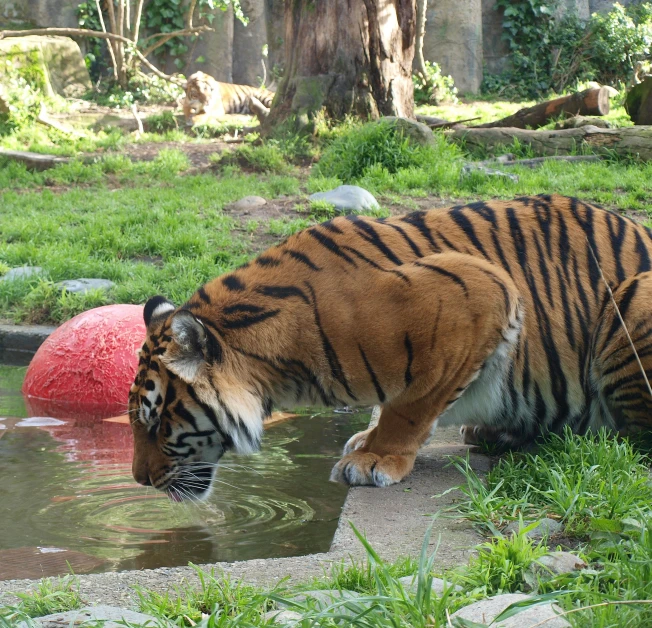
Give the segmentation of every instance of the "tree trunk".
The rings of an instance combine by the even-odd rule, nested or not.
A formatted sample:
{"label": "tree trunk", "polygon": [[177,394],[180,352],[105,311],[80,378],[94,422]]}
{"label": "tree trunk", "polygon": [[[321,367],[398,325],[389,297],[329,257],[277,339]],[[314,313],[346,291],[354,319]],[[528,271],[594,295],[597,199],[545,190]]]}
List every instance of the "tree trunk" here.
{"label": "tree trunk", "polygon": [[416,28],[415,51],[413,66],[413,69],[425,79],[427,78],[426,68],[423,50],[426,21],[426,16],[428,0],[416,0]]}
{"label": "tree trunk", "polygon": [[268,74],[267,85],[273,84],[273,78],[281,75],[285,65],[284,24],[285,0],[266,0],[266,17],[267,31],[268,53]]}
{"label": "tree trunk", "polygon": [[627,127],[615,129],[605,129],[591,126],[555,131],[538,131],[513,128],[463,128],[455,129],[448,134],[449,139],[464,145],[466,149],[481,148],[490,152],[504,151],[517,139],[521,145],[528,145],[536,156],[571,154],[577,152],[578,148],[588,148],[598,153],[614,153],[618,155],[638,158],[645,161],[652,161],[652,127]]}
{"label": "tree trunk", "polygon": [[474,128],[485,128],[510,127],[524,129],[528,127],[539,128],[564,113],[575,115],[591,115],[602,116],[608,114],[610,108],[609,91],[606,87],[590,89],[541,103],[531,107],[521,109],[514,114],[494,122],[478,125]]}
{"label": "tree trunk", "polygon": [[264,77],[268,83],[270,78],[265,77],[266,71],[263,66],[263,57],[262,50],[267,41],[265,14],[265,0],[240,0],[241,8],[248,21],[246,27],[237,19],[234,24],[233,47],[233,82],[237,84],[251,85],[259,87],[262,83]]}
{"label": "tree trunk", "polygon": [[272,125],[296,115],[299,126],[308,126],[316,113],[323,109],[333,118],[340,119],[348,114],[371,118],[387,115],[412,117],[414,112],[413,89],[411,74],[414,51],[416,16],[415,0],[295,0],[286,2],[285,21],[286,67],[268,122]]}
{"label": "tree trunk", "polygon": [[652,76],[649,76],[641,82],[631,88],[626,97],[625,103],[625,107],[633,122],[637,125],[648,125],[652,124]]}

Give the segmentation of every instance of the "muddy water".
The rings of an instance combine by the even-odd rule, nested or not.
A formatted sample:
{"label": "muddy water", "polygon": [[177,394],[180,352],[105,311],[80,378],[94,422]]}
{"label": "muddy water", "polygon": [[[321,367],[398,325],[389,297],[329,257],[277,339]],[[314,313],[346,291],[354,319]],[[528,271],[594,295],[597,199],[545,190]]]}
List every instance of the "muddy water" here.
{"label": "muddy water", "polygon": [[76,573],[184,565],[190,561],[198,563],[289,556],[328,550],[347,490],[328,481],[329,472],[348,436],[367,425],[368,415],[312,411],[267,430],[261,453],[250,457],[226,455],[213,496],[204,506],[174,504],[153,489],[136,485],[130,474],[132,449],[129,426],[109,421],[40,417],[28,417],[20,391],[25,368],[0,366],[0,579],[49,576],[69,572],[68,563]]}

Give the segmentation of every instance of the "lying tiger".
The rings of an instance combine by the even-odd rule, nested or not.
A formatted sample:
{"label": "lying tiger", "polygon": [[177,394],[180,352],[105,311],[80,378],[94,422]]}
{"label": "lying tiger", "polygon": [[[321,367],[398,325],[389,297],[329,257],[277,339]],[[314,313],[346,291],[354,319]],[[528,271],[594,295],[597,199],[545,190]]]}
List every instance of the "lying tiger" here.
{"label": "lying tiger", "polygon": [[652,231],[624,217],[564,196],[536,196],[505,202],[480,202],[383,219],[356,216],[340,217],[297,233],[245,265],[204,285],[179,309],[160,295],[149,300],[143,311],[148,334],[141,351],[137,376],[129,397],[135,446],[133,471],[136,481],[166,491],[174,499],[207,497],[220,459],[228,450],[246,454],[259,449],[264,422],[276,405],[314,404],[333,406],[381,404],[378,426],[354,435],[345,446],[343,458],[334,466],[331,479],[354,485],[386,486],[402,481],[412,469],[418,449],[432,437],[437,425],[460,424],[467,443],[484,437],[511,446],[521,446],[548,432],[558,433],[567,425],[578,434],[604,426],[620,433],[652,426],[652,398],[600,274],[602,269],[649,377],[652,372]]}
{"label": "lying tiger", "polygon": [[188,125],[229,114],[248,114],[255,113],[252,109],[252,98],[256,99],[266,109],[270,108],[274,97],[274,93],[263,88],[257,88],[246,85],[240,85],[220,82],[200,71],[191,75],[188,79],[185,86],[185,96],[182,102],[183,112]]}

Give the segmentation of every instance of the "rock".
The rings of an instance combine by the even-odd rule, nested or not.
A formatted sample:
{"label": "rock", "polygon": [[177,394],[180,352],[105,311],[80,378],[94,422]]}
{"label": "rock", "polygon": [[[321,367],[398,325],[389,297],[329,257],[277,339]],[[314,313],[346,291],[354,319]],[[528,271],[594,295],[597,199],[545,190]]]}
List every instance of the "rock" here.
{"label": "rock", "polygon": [[[337,608],[340,614],[356,615],[358,611],[348,608],[344,602],[357,600],[361,595],[355,592],[346,590],[315,590],[311,591],[306,591],[294,597],[292,601],[302,604],[306,604],[311,606],[320,611],[341,601],[343,603]],[[279,603],[280,608],[285,608],[284,603]]]}
{"label": "rock", "polygon": [[100,621],[103,628],[124,628],[125,624],[136,626],[162,626],[171,625],[148,615],[116,607],[104,605],[98,605],[77,610],[53,614],[30,620],[30,623],[24,622],[19,623],[17,628],[26,628],[30,627],[39,628],[68,628],[71,626],[92,625]]}
{"label": "rock", "polygon": [[74,97],[82,95],[91,89],[90,77],[78,44],[69,37],[49,36],[25,36],[0,40],[0,80],[5,67],[10,65],[20,75],[20,67],[28,67],[32,76],[36,73],[42,77],[40,87],[46,96],[60,95],[66,97]]}
{"label": "rock", "polygon": [[112,281],[104,279],[88,278],[81,278],[79,279],[66,280],[55,283],[55,286],[61,291],[65,291],[78,294],[86,294],[90,291],[97,290],[108,291],[116,285]]}
{"label": "rock", "polygon": [[487,167],[481,164],[467,163],[462,167],[461,176],[463,178],[467,177],[475,173],[479,173],[486,176],[506,178],[516,183],[519,181],[519,177],[514,174],[505,172]]}
{"label": "rock", "polygon": [[[555,604],[540,604],[524,610],[511,617],[491,626],[497,628],[528,628],[538,625],[545,626],[545,628],[565,628],[571,625],[564,617],[556,617],[562,610]],[[532,597],[521,593],[511,593],[497,596],[468,605],[459,610],[452,615],[452,619],[458,618],[481,624],[490,624],[502,612],[512,604],[530,599]]]}
{"label": "rock", "polygon": [[32,277],[43,274],[43,269],[40,267],[23,266],[11,269],[0,278],[0,281],[26,280]]}
{"label": "rock", "polygon": [[[563,529],[563,524],[555,520],[548,518],[544,518],[539,521],[537,526],[525,534],[528,538],[538,540],[550,537],[561,532]],[[502,534],[509,535],[513,533],[518,533],[520,525],[518,521],[513,521],[505,527]],[[527,527],[534,522],[530,521],[523,522],[523,527]]]}
{"label": "rock", "polygon": [[600,128],[612,128],[613,125],[608,121],[596,116],[581,116],[577,115],[562,121],[555,125],[555,129],[559,129],[578,128],[591,125]]}
{"label": "rock", "polygon": [[398,130],[402,131],[404,135],[414,142],[421,145],[426,145],[433,144],[435,140],[433,132],[428,126],[424,124],[411,119],[392,116],[386,116],[371,124],[385,123],[396,127]]}
{"label": "rock", "polygon": [[343,213],[358,213],[379,208],[379,204],[371,193],[361,187],[352,185],[342,185],[330,191],[313,193],[309,198],[310,202],[318,200],[325,201],[333,205],[336,211]]}
{"label": "rock", "polygon": [[302,615],[298,612],[287,610],[274,610],[266,612],[263,616],[263,620],[266,622],[270,622],[281,625],[285,624],[294,623],[302,619]]}
{"label": "rock", "polygon": [[534,566],[535,573],[543,573],[559,575],[587,568],[587,563],[577,556],[569,552],[558,551],[547,554],[535,561]]}
{"label": "rock", "polygon": [[[462,587],[458,585],[452,585],[451,581],[446,581],[440,578],[433,577],[431,587],[432,592],[439,596],[444,592],[444,588],[448,589],[452,589],[456,591],[461,591]],[[405,590],[412,593],[416,593],[418,584],[417,577],[416,575],[412,576],[405,576],[398,579]]]}
{"label": "rock", "polygon": [[231,205],[229,209],[237,211],[251,211],[267,204],[267,200],[259,196],[251,195],[252,196],[247,196],[235,202]]}

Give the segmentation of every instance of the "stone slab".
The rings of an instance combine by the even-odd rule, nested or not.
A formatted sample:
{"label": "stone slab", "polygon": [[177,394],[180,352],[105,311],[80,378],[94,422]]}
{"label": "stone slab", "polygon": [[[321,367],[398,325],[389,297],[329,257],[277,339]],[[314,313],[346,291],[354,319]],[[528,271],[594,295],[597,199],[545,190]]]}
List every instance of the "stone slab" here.
{"label": "stone slab", "polygon": [[0,363],[14,365],[28,365],[34,354],[49,335],[56,329],[55,327],[35,325],[36,326],[21,326],[5,324],[0,324]]}

